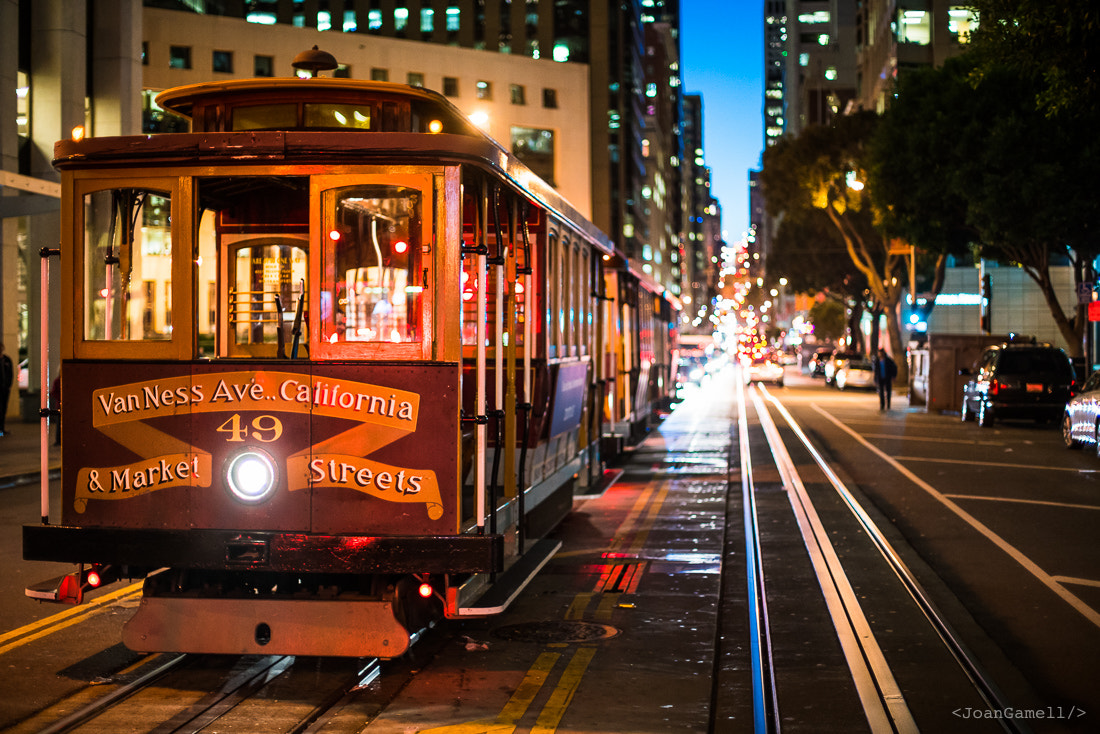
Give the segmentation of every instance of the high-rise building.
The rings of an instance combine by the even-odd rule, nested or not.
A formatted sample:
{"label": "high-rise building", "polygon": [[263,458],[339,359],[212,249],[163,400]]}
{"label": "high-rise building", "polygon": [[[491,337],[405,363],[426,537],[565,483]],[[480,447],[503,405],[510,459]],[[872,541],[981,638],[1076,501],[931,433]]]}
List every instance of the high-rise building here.
{"label": "high-rise building", "polygon": [[856,27],[854,5],[846,0],[788,0],[789,9],[785,64],[787,69],[788,96],[786,133],[796,135],[809,124],[828,124],[837,114],[843,114],[857,94],[857,83],[855,47]]}
{"label": "high-rise building", "polygon": [[697,327],[708,328],[706,320],[710,313],[710,305],[717,292],[718,272],[719,267],[715,260],[721,256],[721,221],[719,204],[710,193],[711,169],[706,165],[703,138],[703,100],[700,95],[686,94],[684,98],[684,140],[685,154],[682,168],[685,181],[685,212],[686,218],[684,239],[685,313]]}
{"label": "high-rise building", "polygon": [[962,52],[969,41],[970,34],[977,26],[977,18],[967,4],[958,0],[931,0],[927,2],[909,3],[892,0],[857,0],[855,20],[856,29],[854,54],[858,65],[858,103],[861,108],[880,112],[885,109],[894,81],[905,69],[923,66],[939,66],[948,58]]}
{"label": "high-rise building", "polygon": [[787,46],[788,36],[787,0],[765,0],[764,29],[764,118],[765,146],[769,146],[785,134],[787,122],[788,90],[786,77],[788,72],[786,60],[789,54]]}

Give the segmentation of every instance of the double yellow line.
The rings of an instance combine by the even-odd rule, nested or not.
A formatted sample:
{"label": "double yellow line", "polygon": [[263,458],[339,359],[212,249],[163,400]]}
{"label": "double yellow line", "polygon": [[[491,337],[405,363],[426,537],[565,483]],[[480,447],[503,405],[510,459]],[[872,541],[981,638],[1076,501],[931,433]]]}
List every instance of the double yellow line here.
{"label": "double yellow line", "polygon": [[[420,734],[510,734],[514,732],[564,654],[547,650],[539,655],[497,717],[422,730]],[[601,596],[593,616],[602,621],[610,621],[612,610],[617,607],[623,594],[633,593],[637,588],[645,568],[645,562],[624,564],[609,564],[596,582],[593,591],[577,593],[566,612],[565,619],[582,620],[595,596]],[[582,645],[573,653],[531,729],[530,734],[554,734],[573,698],[597,650],[596,646]],[[611,553],[618,547],[621,554],[637,554],[642,549],[669,492],[670,481],[664,480],[657,486],[651,484],[643,491],[618,529],[609,547]],[[547,647],[565,647],[565,643],[555,643]]]}
{"label": "double yellow line", "polygon": [[74,625],[93,615],[103,611],[112,604],[132,596],[140,595],[143,582],[140,581],[99,597],[85,604],[73,607],[67,610],[0,635],[0,655],[29,643]]}

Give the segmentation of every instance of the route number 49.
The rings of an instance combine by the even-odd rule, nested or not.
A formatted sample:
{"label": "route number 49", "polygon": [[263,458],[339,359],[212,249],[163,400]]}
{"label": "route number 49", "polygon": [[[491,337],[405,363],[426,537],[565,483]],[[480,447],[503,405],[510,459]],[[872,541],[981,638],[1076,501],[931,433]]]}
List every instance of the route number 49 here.
{"label": "route number 49", "polygon": [[280,438],[283,428],[281,421],[277,417],[270,415],[261,415],[254,418],[248,426],[244,424],[239,413],[234,415],[215,430],[229,434],[226,442],[244,442],[248,436],[262,442],[272,442]]}

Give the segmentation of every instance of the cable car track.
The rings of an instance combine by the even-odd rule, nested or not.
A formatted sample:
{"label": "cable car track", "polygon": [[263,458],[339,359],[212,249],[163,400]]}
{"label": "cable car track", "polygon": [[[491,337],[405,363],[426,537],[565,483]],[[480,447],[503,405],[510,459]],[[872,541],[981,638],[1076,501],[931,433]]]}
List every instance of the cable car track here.
{"label": "cable car track", "polygon": [[[380,675],[381,664],[378,658],[336,661],[279,655],[239,658],[228,669],[223,663],[224,658],[180,653],[152,663],[152,669],[40,730],[42,734],[59,734],[76,731],[115,731],[120,723],[149,722],[149,731],[167,734],[200,732],[215,722],[226,722],[232,717],[255,720],[258,702],[262,701],[263,718],[254,722],[265,731],[298,734],[315,731],[342,708],[353,692],[368,685]],[[272,690],[280,679],[288,679],[305,660],[316,661],[314,676],[322,681],[306,687],[296,686],[294,699],[281,707],[279,694]],[[179,692],[195,689],[209,691],[189,702]],[[318,670],[325,665],[350,666],[348,670]],[[175,694],[166,696],[164,690]]]}
{"label": "cable car track", "polygon": [[[847,582],[842,565],[832,551],[826,530],[822,527],[796,468],[760,395],[772,404],[856,519],[866,536],[878,550],[922,615],[979,695],[991,709],[1005,711],[1013,708],[995,682],[936,606],[931,598],[858,500],[831,468],[784,405],[762,385],[752,396],[753,404],[796,513],[812,556],[816,547],[819,579],[827,597],[838,603],[832,611],[839,635],[845,645],[845,626],[855,633],[847,638],[852,648],[846,650],[864,709],[873,731],[916,732],[917,725],[866,620]],[[1009,717],[998,720],[1003,729],[1011,734],[1030,732],[1029,728]],[[777,711],[773,729],[771,719],[757,723],[756,731],[779,731]],[[770,638],[764,637],[759,644],[768,646],[753,651],[754,656],[770,654]],[[770,689],[757,694],[765,701],[776,691],[773,676]],[[745,403],[740,402],[740,419],[744,421]]]}

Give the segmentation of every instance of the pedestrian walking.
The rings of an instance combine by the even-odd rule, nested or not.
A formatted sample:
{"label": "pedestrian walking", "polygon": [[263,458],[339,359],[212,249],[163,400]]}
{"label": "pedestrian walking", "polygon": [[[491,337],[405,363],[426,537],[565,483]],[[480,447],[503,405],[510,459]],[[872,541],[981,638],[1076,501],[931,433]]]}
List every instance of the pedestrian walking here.
{"label": "pedestrian walking", "polygon": [[12,361],[5,351],[3,343],[0,343],[0,437],[4,437],[6,430],[5,425],[9,399],[11,389],[14,379],[14,366]]}
{"label": "pedestrian walking", "polygon": [[897,375],[897,367],[894,361],[883,348],[879,348],[874,361],[874,377],[878,392],[880,405],[880,410],[887,410],[891,408],[892,384]]}

